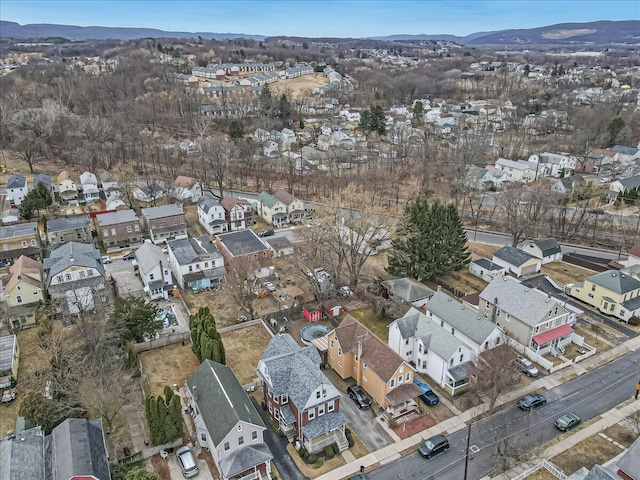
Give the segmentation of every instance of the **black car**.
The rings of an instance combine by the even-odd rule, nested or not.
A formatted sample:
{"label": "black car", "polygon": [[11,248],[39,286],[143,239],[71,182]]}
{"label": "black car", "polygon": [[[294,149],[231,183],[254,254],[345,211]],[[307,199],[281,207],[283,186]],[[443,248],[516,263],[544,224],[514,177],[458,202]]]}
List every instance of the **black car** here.
{"label": "black car", "polygon": [[136,256],[134,252],[131,252],[126,254],[122,257],[123,259],[124,260],[133,260],[137,257]]}
{"label": "black car", "polygon": [[445,436],[441,435],[436,435],[428,440],[421,444],[418,449],[421,455],[427,459],[433,456],[443,452],[449,449],[449,444],[448,440]]}
{"label": "black car", "polygon": [[274,234],[274,230],[270,229],[269,229],[259,232],[258,235],[260,237],[264,237],[273,236]]}
{"label": "black car", "polygon": [[367,409],[371,407],[371,402],[368,396],[362,387],[356,385],[352,385],[347,388],[347,392],[350,398],[353,399],[360,409]]}
{"label": "black car", "polygon": [[524,410],[529,410],[546,404],[547,400],[545,396],[541,394],[534,394],[532,395],[527,395],[521,399],[518,403],[518,407]]}

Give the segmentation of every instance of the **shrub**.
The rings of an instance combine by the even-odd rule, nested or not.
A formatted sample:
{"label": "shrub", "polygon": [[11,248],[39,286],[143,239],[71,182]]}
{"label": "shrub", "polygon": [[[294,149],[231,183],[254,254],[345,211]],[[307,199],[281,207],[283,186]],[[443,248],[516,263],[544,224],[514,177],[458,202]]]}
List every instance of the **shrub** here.
{"label": "shrub", "polygon": [[352,437],[351,436],[347,437],[347,439],[349,448],[351,448],[353,447],[355,442],[354,441]]}
{"label": "shrub", "polygon": [[317,459],[317,460],[314,464],[314,468],[320,468],[322,467],[324,463],[324,459],[321,457]]}
{"label": "shrub", "polygon": [[331,445],[334,455],[335,456],[336,456],[340,453],[339,448],[335,443]]}
{"label": "shrub", "polygon": [[634,316],[629,319],[629,324],[635,326],[636,326],[640,325],[640,318],[635,316]]}
{"label": "shrub", "polygon": [[313,454],[309,454],[306,459],[306,461],[308,464],[312,464],[316,462],[318,459],[317,455]]}
{"label": "shrub", "polygon": [[347,437],[351,436],[352,433],[349,427],[345,427],[345,434]]}
{"label": "shrub", "polygon": [[308,453],[304,446],[302,446],[298,452],[301,458],[306,461],[309,454]]}
{"label": "shrub", "polygon": [[328,446],[324,448],[325,457],[328,459],[330,459],[334,457],[335,456],[334,453],[332,446]]}

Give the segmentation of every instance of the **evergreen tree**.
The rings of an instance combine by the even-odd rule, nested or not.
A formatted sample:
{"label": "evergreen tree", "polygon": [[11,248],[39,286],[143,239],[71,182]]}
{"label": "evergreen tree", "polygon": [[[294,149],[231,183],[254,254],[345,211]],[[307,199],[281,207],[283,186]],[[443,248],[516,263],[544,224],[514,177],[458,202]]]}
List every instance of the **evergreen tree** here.
{"label": "evergreen tree", "polygon": [[232,120],[229,125],[228,130],[228,134],[230,138],[234,140],[239,139],[243,137],[243,129],[242,124],[240,121],[236,120]]}
{"label": "evergreen tree", "polygon": [[465,232],[457,211],[453,205],[443,205],[436,203],[429,205],[425,199],[419,199],[407,207],[403,218],[398,225],[389,253],[387,271],[394,276],[403,277],[407,276],[419,280],[432,279],[442,274],[461,269],[468,265],[470,258]]}
{"label": "evergreen tree", "polygon": [[174,439],[183,436],[183,429],[182,406],[180,397],[178,395],[174,395],[171,399],[169,406],[169,419],[171,423],[172,427],[172,434]]}
{"label": "evergreen tree", "polygon": [[207,359],[215,361],[222,364],[226,364],[226,354],[221,337],[216,327],[215,319],[207,307],[200,308],[198,312],[190,317],[191,338],[192,344],[192,350],[201,362]]}

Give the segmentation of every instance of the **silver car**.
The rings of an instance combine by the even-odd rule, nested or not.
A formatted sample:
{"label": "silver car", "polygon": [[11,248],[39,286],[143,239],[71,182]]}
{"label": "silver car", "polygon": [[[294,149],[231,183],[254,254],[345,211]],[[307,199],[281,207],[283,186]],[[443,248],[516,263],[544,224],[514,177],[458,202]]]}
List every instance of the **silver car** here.
{"label": "silver car", "polygon": [[187,446],[183,446],[178,449],[176,453],[177,460],[182,470],[183,476],[186,478],[190,478],[196,476],[198,473],[198,469],[197,462],[191,448]]}
{"label": "silver car", "polygon": [[537,377],[539,373],[538,369],[534,366],[532,362],[521,356],[515,358],[516,365],[517,364],[519,369],[529,377]]}

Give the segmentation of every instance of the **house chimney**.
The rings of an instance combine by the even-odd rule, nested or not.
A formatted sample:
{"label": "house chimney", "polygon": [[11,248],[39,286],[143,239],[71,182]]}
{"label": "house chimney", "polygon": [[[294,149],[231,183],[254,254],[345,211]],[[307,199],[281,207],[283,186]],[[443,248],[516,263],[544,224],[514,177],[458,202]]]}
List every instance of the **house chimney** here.
{"label": "house chimney", "polygon": [[439,292],[443,291],[442,290],[442,286],[440,285],[438,285],[437,290]]}

